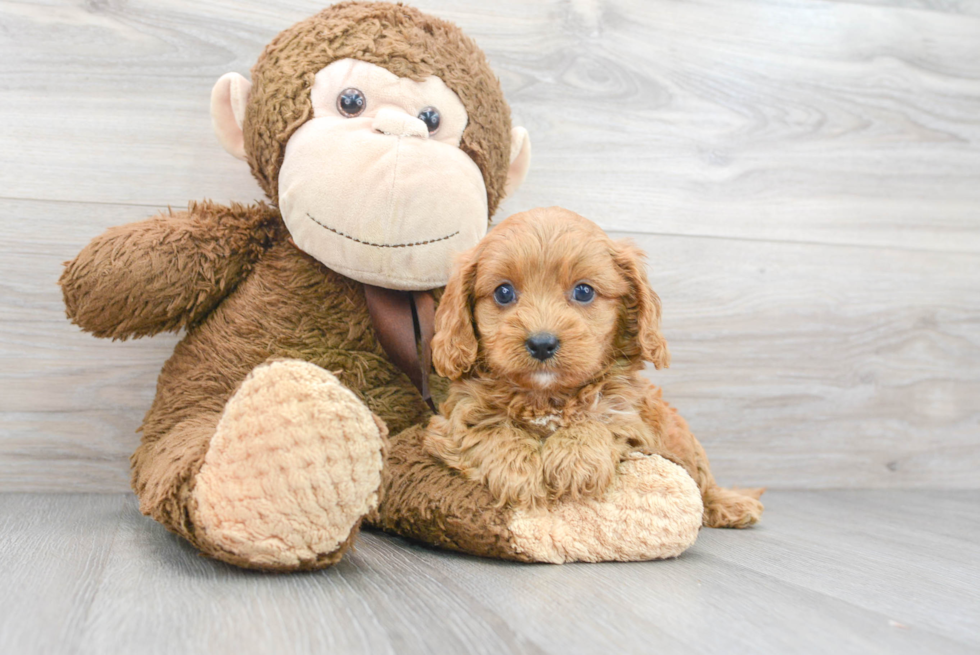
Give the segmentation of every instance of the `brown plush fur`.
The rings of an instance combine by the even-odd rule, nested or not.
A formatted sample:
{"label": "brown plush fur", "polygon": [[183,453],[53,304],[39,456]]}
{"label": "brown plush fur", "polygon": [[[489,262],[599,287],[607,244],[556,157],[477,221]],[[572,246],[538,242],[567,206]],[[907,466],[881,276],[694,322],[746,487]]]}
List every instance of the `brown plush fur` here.
{"label": "brown plush fur", "polygon": [[[240,566],[260,566],[210,543],[195,526],[194,485],[225,405],[252,370],[271,359],[293,359],[314,363],[337,375],[395,434],[426,419],[430,413],[407,377],[390,362],[378,343],[366,309],[362,285],[327,268],[292,246],[277,207],[267,204],[222,206],[209,202],[191,203],[186,212],[169,212],[145,221],[113,228],[91,242],[65,269],[60,280],[69,319],[97,336],[124,339],[186,328],[188,332],[160,373],[156,397],[142,424],[142,442],[132,458],[134,487],[142,510],[208,554]],[[287,139],[311,114],[309,93],[316,72],[336,59],[351,57],[383,66],[398,75],[416,79],[437,74],[461,98],[470,118],[460,147],[482,168],[491,215],[503,194],[510,154],[510,114],[498,83],[480,50],[454,26],[407,7],[382,3],[345,3],[331,7],[283,32],[266,49],[253,70],[253,85],[244,123],[245,147],[254,174],[274,203],[278,197],[277,180]],[[336,562],[351,542],[356,529],[339,549],[297,567],[316,568]]]}
{"label": "brown plush fur", "polygon": [[[209,203],[196,203],[186,212],[172,212],[142,223],[115,228],[88,245],[66,268],[61,280],[71,318],[86,330],[121,339],[187,326],[188,332],[162,370],[154,403],[142,422],[143,441],[133,457],[133,486],[140,498],[142,510],[209,553],[237,564],[243,564],[197,540],[188,509],[189,494],[225,404],[248,373],[268,359],[285,358],[309,361],[335,373],[395,433],[426,419],[428,410],[408,378],[391,363],[378,344],[369,319],[361,285],[330,270],[292,246],[276,212],[267,206],[226,208]],[[156,294],[138,292],[141,286],[156,288]]]}
{"label": "brown plush fur", "polygon": [[[439,308],[432,356],[438,371],[454,380],[442,416],[431,419],[425,443],[429,452],[471,479],[485,484],[500,505],[533,506],[562,499],[601,495],[612,481],[618,465],[630,451],[660,454],[682,465],[698,483],[705,505],[705,525],[720,527],[743,527],[757,521],[763,511],[756,491],[746,495],[716,487],[704,451],[677,413],[662,401],[659,390],[639,375],[646,361],[660,368],[670,363],[666,344],[659,330],[661,303],[647,281],[641,252],[627,242],[613,242],[593,223],[567,210],[552,208],[527,212],[507,218],[476,247],[462,255]],[[561,342],[555,356],[542,362],[531,357],[525,346],[526,338],[537,332],[552,332]],[[493,297],[495,288],[507,281],[517,290],[517,301],[500,307]],[[595,289],[595,299],[586,305],[572,300],[572,288],[584,281]]]}
{"label": "brown plush fur", "polygon": [[494,500],[486,486],[450,472],[442,463],[425,452],[422,444],[424,429],[417,425],[392,438],[384,482],[385,501],[369,519],[372,524],[385,530],[438,547],[488,557],[526,561],[533,559],[515,550],[509,524],[513,516],[509,510],[494,507]]}
{"label": "brown plush fur", "polygon": [[148,220],[111,228],[88,246],[67,267],[60,280],[69,317],[97,337],[120,339],[145,336],[191,327],[204,318],[237,286],[273,241],[282,239],[285,234],[278,211],[264,203],[248,206],[233,203],[228,207],[205,201],[191,203],[187,212],[168,212]]}
{"label": "brown plush fur", "polygon": [[401,4],[343,1],[281,32],[265,49],[252,70],[252,87],[244,124],[246,152],[255,177],[275,204],[278,200],[277,180],[287,140],[312,114],[310,94],[316,72],[335,60],[351,58],[377,65],[401,77],[419,81],[428,76],[438,76],[462,101],[470,118],[459,145],[482,170],[487,191],[489,212],[492,216],[503,196],[510,155],[511,133],[510,110],[481,49],[455,25]]}

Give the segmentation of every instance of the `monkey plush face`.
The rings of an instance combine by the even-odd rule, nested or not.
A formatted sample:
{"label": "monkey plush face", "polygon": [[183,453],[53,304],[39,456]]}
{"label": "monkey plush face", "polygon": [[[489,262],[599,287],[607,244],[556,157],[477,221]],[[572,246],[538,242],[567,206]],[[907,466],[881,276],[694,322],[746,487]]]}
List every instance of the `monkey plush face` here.
{"label": "monkey plush face", "polygon": [[509,109],[481,51],[454,26],[407,7],[382,3],[342,3],[283,32],[267,48],[253,70],[254,85],[235,73],[221,77],[212,94],[212,117],[218,137],[229,152],[249,161],[259,182],[275,202],[296,245],[332,269],[361,282],[394,289],[430,289],[446,284],[454,255],[475,245],[486,232],[488,221],[500,200],[520,184],[529,165],[530,149],[526,131],[510,126]]}
{"label": "monkey plush face", "polygon": [[317,72],[311,93],[313,116],[289,138],[279,176],[280,210],[296,245],[338,272],[366,283],[382,286],[435,288],[446,282],[446,266],[456,252],[474,246],[486,232],[488,212],[486,190],[479,167],[458,147],[469,118],[462,102],[439,78],[429,76],[420,82],[398,77],[380,66],[345,58]]}

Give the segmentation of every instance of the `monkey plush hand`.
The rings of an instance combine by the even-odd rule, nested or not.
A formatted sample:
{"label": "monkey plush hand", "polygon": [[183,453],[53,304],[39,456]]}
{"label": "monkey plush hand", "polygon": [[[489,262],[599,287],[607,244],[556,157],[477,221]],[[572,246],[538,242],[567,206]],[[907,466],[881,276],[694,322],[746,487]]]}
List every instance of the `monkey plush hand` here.
{"label": "monkey plush hand", "polygon": [[[523,181],[531,152],[526,131],[510,125],[509,108],[481,50],[454,25],[400,5],[381,3],[339,3],[284,31],[265,48],[248,79],[233,73],[221,77],[212,93],[212,123],[224,148],[247,162],[270,201],[250,205],[192,202],[186,210],[107,230],[67,264],[60,281],[70,319],[95,336],[124,339],[183,329],[187,331],[159,376],[156,397],[141,426],[142,441],[132,458],[132,482],[141,510],[212,557],[240,566],[283,571],[325,567],[340,559],[365,519],[431,542],[466,549],[466,539],[494,539],[494,534],[462,536],[438,525],[441,516],[491,510],[464,502],[434,515],[429,499],[412,496],[411,475],[435,475],[408,461],[413,439],[395,439],[390,458],[387,439],[428,420],[427,375],[421,375],[415,337],[425,346],[436,290],[446,284],[454,255],[476,244],[501,200]],[[392,510],[378,517],[378,503],[387,490]]]}

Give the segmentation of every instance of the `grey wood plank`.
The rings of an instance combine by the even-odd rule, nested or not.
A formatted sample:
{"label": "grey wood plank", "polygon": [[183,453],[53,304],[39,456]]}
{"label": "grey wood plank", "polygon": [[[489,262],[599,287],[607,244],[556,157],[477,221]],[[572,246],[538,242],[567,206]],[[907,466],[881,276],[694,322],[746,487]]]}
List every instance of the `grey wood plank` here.
{"label": "grey wood plank", "polygon": [[[458,22],[486,49],[511,100],[516,118],[531,130],[536,160],[525,187],[504,210],[561,203],[595,217],[606,227],[630,231],[978,252],[980,244],[976,210],[980,197],[980,19],[942,3],[901,6],[793,1],[676,3],[621,0],[614,2],[456,2],[425,0],[418,6]],[[9,2],[0,8],[6,30],[0,40],[3,132],[0,136],[0,170],[7,197],[178,205],[199,197],[247,200],[260,195],[244,166],[221,152],[211,134],[207,106],[210,84],[227,69],[246,73],[261,48],[278,30],[323,6],[320,1],[294,2],[272,8],[263,3],[139,2],[95,5],[63,0],[45,6]]]}
{"label": "grey wood plank", "polygon": [[127,502],[122,495],[55,496],[2,494],[0,498],[0,653],[18,654],[75,652],[79,643],[79,633],[89,619],[89,611],[106,568]]}
{"label": "grey wood plank", "polygon": [[834,2],[841,2],[849,4],[861,4],[875,6],[897,7],[921,11],[928,11],[952,14],[956,15],[961,14],[973,16],[980,16],[980,7],[969,0],[830,0]]}
{"label": "grey wood plank", "polygon": [[511,627],[498,620],[491,608],[483,607],[444,578],[407,567],[397,545],[382,537],[366,536],[357,550],[336,567],[318,574],[272,575],[244,571],[199,557],[191,547],[138,514],[131,499],[108,564],[108,571],[89,612],[90,620],[79,633],[79,653],[131,652],[152,653],[425,653],[437,644],[444,652],[489,653],[537,653],[538,649],[526,647]]}
{"label": "grey wood plank", "polygon": [[[973,488],[977,487],[980,356],[980,262],[978,255],[684,237],[637,235],[636,242],[650,253],[650,279],[664,301],[664,329],[674,355],[671,369],[651,374],[704,442],[719,478],[725,483],[790,488],[915,487]],[[68,324],[56,283],[61,264],[106,227],[146,217],[154,208],[124,205],[0,200],[0,248],[7,254],[0,261],[0,429],[0,490],[127,491],[129,456],[139,440],[134,432],[152,401],[157,373],[174,346],[175,334],[119,344],[95,339]],[[64,230],[37,230],[61,216],[72,216],[72,225]]]}
{"label": "grey wood plank", "polygon": [[363,534],[356,551],[335,568],[312,574],[270,575],[247,572],[199,557],[190,547],[138,513],[134,498],[115,495],[0,495],[0,644],[6,652],[260,653],[516,652],[525,653],[654,652],[673,653],[871,653],[974,652],[980,644],[976,587],[977,492],[772,492],[766,521],[750,531],[704,531],[693,548],[676,560],[650,563],[591,565],[521,565],[438,552],[382,534]]}
{"label": "grey wood plank", "polygon": [[[73,257],[86,242],[109,226],[136,221],[154,213],[152,207],[55,202],[0,201],[0,242],[6,254],[0,260],[0,436],[0,489],[43,491],[128,491],[129,483],[128,458],[140,440],[135,431],[153,400],[157,374],[178,340],[176,335],[164,335],[138,341],[112,342],[93,338],[68,324],[58,284],[62,262]],[[53,230],[43,227],[62,217],[65,227]]]}
{"label": "grey wood plank", "polygon": [[[651,281],[662,297],[665,333],[673,355],[671,369],[649,374],[686,418],[707,449],[719,477],[731,484],[766,484],[786,488],[909,487],[977,487],[976,468],[969,464],[980,446],[980,378],[980,314],[980,263],[971,255],[941,255],[927,261],[909,252],[794,244],[765,244],[724,240],[637,236],[636,242],[649,253]],[[797,473],[806,476],[805,484],[793,482]]]}
{"label": "grey wood plank", "polygon": [[[912,527],[920,520],[929,523],[937,504],[976,508],[977,493],[864,492],[773,492],[768,497],[769,510],[760,526],[744,532],[705,530],[694,547],[675,561],[650,564],[573,565],[566,567],[486,567],[483,562],[461,558],[440,559],[438,565],[450,576],[483,591],[509,620],[524,623],[536,641],[562,652],[639,652],[638,642],[646,645],[642,652],[655,652],[665,646],[657,637],[661,630],[684,645],[682,652],[727,653],[808,652],[877,653],[926,652],[972,652],[980,641],[975,583],[975,560],[969,551],[956,555],[962,541],[975,540],[975,524],[958,528],[958,541],[943,541],[952,561],[939,560],[930,532]],[[906,516],[875,520],[875,511],[864,511],[864,498],[871,493],[903,505]],[[910,528],[905,542],[863,537],[862,523],[869,520],[880,527]],[[891,565],[911,553],[912,565]],[[908,569],[927,568],[927,572],[909,576]]]}
{"label": "grey wood plank", "polygon": [[[825,491],[772,494],[767,505],[767,521],[757,530],[748,531],[735,547],[726,546],[717,531],[706,531],[700,544],[713,556],[865,609],[877,611],[910,628],[951,637],[980,649],[980,546],[976,539],[980,525],[980,492],[951,495],[936,491]],[[948,603],[953,597],[961,608],[957,611]]]}

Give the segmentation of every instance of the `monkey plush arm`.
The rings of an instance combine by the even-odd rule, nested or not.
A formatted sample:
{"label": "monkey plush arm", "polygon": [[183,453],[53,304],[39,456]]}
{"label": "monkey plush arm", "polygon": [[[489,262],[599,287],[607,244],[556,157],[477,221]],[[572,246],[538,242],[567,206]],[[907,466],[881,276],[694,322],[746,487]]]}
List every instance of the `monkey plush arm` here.
{"label": "monkey plush arm", "polygon": [[247,206],[233,203],[230,207],[204,201],[190,204],[187,211],[162,213],[148,220],[112,228],[89,243],[65,268],[59,282],[63,292],[68,318],[96,336],[117,339],[145,336],[189,326],[206,316],[238,283],[282,229],[278,211],[263,203]]}

